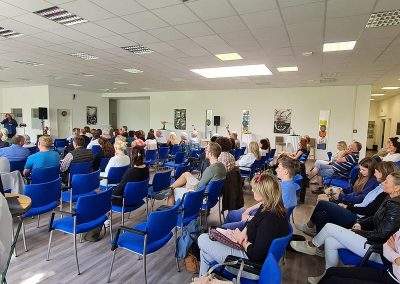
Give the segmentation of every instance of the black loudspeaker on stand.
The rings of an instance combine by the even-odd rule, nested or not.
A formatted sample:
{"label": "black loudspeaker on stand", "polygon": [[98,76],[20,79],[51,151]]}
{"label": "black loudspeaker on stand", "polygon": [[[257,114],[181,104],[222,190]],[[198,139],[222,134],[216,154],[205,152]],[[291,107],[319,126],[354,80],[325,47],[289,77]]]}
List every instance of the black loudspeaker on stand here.
{"label": "black loudspeaker on stand", "polygon": [[216,133],[218,133],[217,128],[218,130],[218,126],[220,126],[220,116],[214,116],[214,122],[213,120],[214,124],[214,125],[216,128]]}
{"label": "black loudspeaker on stand", "polygon": [[41,120],[42,130],[43,135],[44,133],[44,120],[48,119],[48,109],[44,107],[39,107],[38,109],[39,115],[39,119]]}

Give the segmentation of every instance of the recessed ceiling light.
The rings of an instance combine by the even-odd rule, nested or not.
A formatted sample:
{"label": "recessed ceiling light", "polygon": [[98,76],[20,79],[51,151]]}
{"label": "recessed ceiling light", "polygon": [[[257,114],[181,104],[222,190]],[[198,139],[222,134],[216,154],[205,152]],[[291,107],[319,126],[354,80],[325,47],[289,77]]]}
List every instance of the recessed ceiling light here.
{"label": "recessed ceiling light", "polygon": [[383,87],[382,90],[395,90],[400,89],[400,87],[396,86],[392,86],[394,87]]}
{"label": "recessed ceiling light", "polygon": [[308,52],[303,52],[302,55],[305,56],[310,56],[314,54],[314,52],[312,51],[306,51]]}
{"label": "recessed ceiling light", "polygon": [[35,67],[44,65],[43,63],[33,62],[35,61],[23,60],[15,60],[17,61],[12,61],[19,64],[22,64]]}
{"label": "recessed ceiling light", "polygon": [[376,99],[370,98],[370,101],[374,101]]}
{"label": "recessed ceiling light", "polygon": [[0,36],[4,37],[5,38],[13,38],[18,37],[23,35],[23,34],[16,32],[12,30],[1,27],[0,28]]}
{"label": "recessed ceiling light", "polygon": [[376,97],[385,96],[385,94],[381,93],[377,93],[375,94],[371,94],[372,97]]}
{"label": "recessed ceiling light", "polygon": [[298,71],[298,67],[296,66],[285,66],[283,67],[277,67],[278,72],[294,72]]}
{"label": "recessed ceiling light", "polygon": [[112,83],[115,83],[113,84],[122,85],[126,85],[129,83],[117,81]]}
{"label": "recessed ceiling light", "polygon": [[223,54],[216,54],[215,56],[221,60],[224,61],[228,61],[237,60],[244,59],[239,55],[241,54],[235,53],[225,53]]}
{"label": "recessed ceiling light", "polygon": [[272,75],[272,73],[265,65],[262,64],[258,65],[251,65],[235,66],[225,67],[211,68],[193,69],[189,70],[200,75],[207,78],[223,78],[232,77],[253,76],[268,75]]}
{"label": "recessed ceiling light", "polygon": [[120,47],[125,50],[133,53],[138,55],[151,53],[154,51],[149,48],[139,44],[138,45],[130,46]]}
{"label": "recessed ceiling light", "polygon": [[45,18],[53,21],[57,23],[62,24],[66,26],[70,26],[82,23],[88,22],[89,21],[85,19],[67,11],[59,7],[55,6],[52,7],[34,12],[36,14]]}
{"label": "recessed ceiling light", "polygon": [[356,44],[356,41],[349,41],[345,42],[341,42],[325,43],[323,45],[323,52],[329,52],[340,51],[353,50]]}
{"label": "recessed ceiling light", "polygon": [[81,74],[82,76],[87,77],[94,77],[95,75],[94,74],[82,73]]}
{"label": "recessed ceiling light", "polygon": [[77,52],[79,53],[74,53],[69,55],[71,56],[83,59],[84,60],[93,60],[98,59],[98,57],[84,53],[85,52]]}
{"label": "recessed ceiling light", "polygon": [[19,78],[15,78],[22,81],[31,81],[31,79],[20,77]]}
{"label": "recessed ceiling light", "polygon": [[143,73],[143,71],[138,69],[132,68],[128,68],[126,69],[121,69],[124,71],[135,74],[139,73]]}
{"label": "recessed ceiling light", "polygon": [[389,11],[384,11],[373,13],[371,14],[369,19],[365,27],[368,28],[378,27],[382,27],[398,25],[400,22],[400,11],[398,8],[397,10]]}
{"label": "recessed ceiling light", "polygon": [[71,83],[67,85],[72,86],[78,87],[83,86],[81,84],[77,84]]}
{"label": "recessed ceiling light", "polygon": [[153,89],[148,87],[144,87],[140,89],[147,91]]}
{"label": "recessed ceiling light", "polygon": [[0,66],[0,71],[3,71],[9,69],[9,67],[4,66]]}

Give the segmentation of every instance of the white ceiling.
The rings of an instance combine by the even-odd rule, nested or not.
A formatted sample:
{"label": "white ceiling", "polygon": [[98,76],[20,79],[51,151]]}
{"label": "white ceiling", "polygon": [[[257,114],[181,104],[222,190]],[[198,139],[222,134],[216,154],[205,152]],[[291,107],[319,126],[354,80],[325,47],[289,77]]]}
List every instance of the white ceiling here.
{"label": "white ceiling", "polygon": [[[177,0],[0,0],[0,26],[25,35],[12,39],[0,38],[0,67],[9,67],[0,72],[0,86],[44,84],[72,88],[67,84],[79,84],[78,89],[100,92],[104,89],[121,92],[136,91],[280,87],[360,84],[373,84],[375,92],[383,85],[400,85],[400,25],[383,28],[363,29],[371,12],[400,9],[400,0],[190,0],[185,3]],[[274,76],[265,76],[218,79],[206,79],[189,71],[194,68],[228,66],[246,64],[267,64]],[[89,22],[68,27],[43,18],[31,12],[54,6],[59,6],[90,21]],[[343,41],[358,40],[354,51],[322,54],[322,42]],[[134,55],[119,47],[141,43],[154,50],[152,54]],[[244,59],[239,61],[223,62],[216,58],[215,53],[238,52]],[[67,54],[83,52],[99,57],[97,60],[85,61]],[[276,66],[298,65],[299,72],[277,73]],[[45,64],[35,67],[17,64],[13,60],[29,60]],[[337,81],[320,84],[321,74],[336,77]],[[144,70],[142,74],[132,74],[121,70],[126,68],[134,68]],[[312,56],[305,57],[301,54],[307,51],[315,52]],[[130,83],[127,85],[115,85],[115,81]],[[94,77],[83,77],[81,73],[94,74]]]}

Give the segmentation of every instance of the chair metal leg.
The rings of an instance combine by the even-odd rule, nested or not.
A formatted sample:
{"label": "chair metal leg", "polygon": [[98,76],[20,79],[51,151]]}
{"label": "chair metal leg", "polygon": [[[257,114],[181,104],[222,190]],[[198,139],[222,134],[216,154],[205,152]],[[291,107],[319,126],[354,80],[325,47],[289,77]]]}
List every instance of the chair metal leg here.
{"label": "chair metal leg", "polygon": [[121,217],[122,226],[124,226],[124,212],[122,212]]}
{"label": "chair metal leg", "polygon": [[110,281],[112,272],[113,266],[115,260],[116,250],[117,252],[116,248],[113,252],[113,254],[111,264],[109,273],[107,281],[108,284]]}
{"label": "chair metal leg", "polygon": [[50,253],[51,245],[52,237],[54,230],[50,231],[49,241],[48,244],[48,248],[47,252],[46,261],[49,261]]}
{"label": "chair metal leg", "polygon": [[[174,258],[176,259],[176,264],[178,273],[179,272],[181,272],[180,267],[180,265],[178,257]],[[175,246],[177,249],[177,239],[178,231],[176,226],[175,229],[175,233],[174,231],[175,239]]]}
{"label": "chair metal leg", "polygon": [[22,235],[24,248],[25,252],[29,251],[27,249],[26,241],[25,230],[25,226],[23,220],[22,221]]}
{"label": "chair metal leg", "polygon": [[222,225],[221,209],[221,200],[219,197],[218,204],[218,211],[220,223]]}
{"label": "chair metal leg", "polygon": [[146,197],[146,216],[148,216],[148,197]]}
{"label": "chair metal leg", "polygon": [[83,243],[83,234],[81,234],[83,233],[79,234],[79,242],[82,243]]}
{"label": "chair metal leg", "polygon": [[17,257],[18,257],[16,245],[18,240],[14,238],[16,237],[14,237],[15,235],[14,228],[14,224],[12,224],[12,240],[13,244],[15,242],[14,252],[14,256]]}
{"label": "chair metal leg", "polygon": [[77,244],[76,235],[74,232],[73,236],[74,240],[74,251],[76,263],[78,272],[78,275],[80,275],[80,271],[78,259],[77,248]]}
{"label": "chair metal leg", "polygon": [[147,284],[147,277],[146,262],[146,253],[144,253],[143,256],[143,262],[144,272],[145,284]]}
{"label": "chair metal leg", "polygon": [[109,217],[110,219],[110,223],[109,227],[110,233],[110,239],[111,243],[113,242],[113,238],[112,225],[112,211],[111,209]]}
{"label": "chair metal leg", "polygon": [[38,215],[37,218],[37,228],[41,227],[40,226],[40,215]]}

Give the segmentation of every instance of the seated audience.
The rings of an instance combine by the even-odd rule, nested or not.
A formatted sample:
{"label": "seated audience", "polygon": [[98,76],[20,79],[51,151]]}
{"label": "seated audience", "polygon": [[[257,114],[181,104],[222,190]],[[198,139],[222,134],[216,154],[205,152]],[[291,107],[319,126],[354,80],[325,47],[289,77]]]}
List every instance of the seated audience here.
{"label": "seated audience", "polygon": [[324,276],[319,283],[322,284],[350,283],[383,284],[396,284],[400,283],[400,231],[398,231],[390,237],[383,246],[383,256],[391,263],[391,267],[382,269],[367,266],[361,267],[332,267],[327,270]]}
{"label": "seated audience", "polygon": [[167,146],[167,139],[164,134],[161,130],[156,130],[155,132],[155,136],[157,141],[158,147],[163,147]]}
{"label": "seated audience", "polygon": [[94,161],[94,157],[92,151],[88,149],[86,149],[85,144],[85,140],[84,136],[80,135],[74,138],[73,143],[74,150],[73,150],[67,154],[66,155],[61,162],[60,169],[61,172],[66,172],[69,168],[71,163],[93,162]]}
{"label": "seated audience", "polygon": [[382,156],[382,161],[386,161],[399,162],[400,160],[400,142],[397,140],[400,138],[396,137],[392,137],[388,139],[386,150],[387,148],[387,155],[383,157]]}
{"label": "seated audience", "polygon": [[224,179],[226,176],[226,172],[225,167],[222,163],[218,161],[218,158],[221,153],[221,148],[219,144],[210,141],[206,148],[206,158],[209,160],[210,164],[205,170],[202,175],[200,180],[199,180],[189,172],[184,173],[171,185],[172,195],[168,197],[167,203],[170,205],[173,205],[175,201],[181,199],[186,192],[195,190],[200,189],[205,186],[210,182],[208,181]]}
{"label": "seated audience", "polygon": [[[311,255],[322,254],[320,247],[324,246],[326,269],[339,265],[338,249],[347,249],[363,258],[369,247],[369,243],[385,243],[389,238],[393,234],[400,228],[400,172],[394,172],[387,176],[383,184],[383,190],[390,196],[381,205],[374,215],[366,218],[358,219],[351,229],[347,229],[337,225],[329,223],[325,225],[319,233],[310,241],[292,241],[291,245],[294,250]],[[324,274],[320,276],[308,278],[309,283],[318,283]],[[382,261],[378,255],[372,254],[370,260],[382,263]]]}
{"label": "seated audience", "polygon": [[124,136],[122,137],[128,138],[128,127],[126,126],[122,126],[122,127],[119,132],[119,135]]}
{"label": "seated audience", "polygon": [[126,141],[128,144],[129,146],[135,139],[135,131],[131,130],[128,132],[128,136],[126,137]]}
{"label": "seated audience", "polygon": [[101,137],[98,140],[98,142],[101,148],[101,151],[94,157],[93,168],[95,171],[99,169],[101,161],[103,158],[107,158],[109,159],[114,156],[115,152],[113,145],[106,139]]}
{"label": "seated audience", "polygon": [[146,145],[145,142],[145,138],[140,131],[136,131],[134,136],[135,140],[131,143],[131,147],[133,148],[144,149]]}
{"label": "seated audience", "polygon": [[314,209],[310,219],[306,224],[301,224],[295,227],[309,235],[314,235],[316,231],[317,233],[328,223],[332,223],[350,229],[359,217],[366,217],[373,216],[383,202],[388,196],[383,190],[383,183],[388,175],[398,170],[397,166],[392,162],[380,162],[375,167],[374,176],[380,184],[378,185],[365,196],[361,202],[354,204],[344,204],[342,203],[338,204],[320,199]]}
{"label": "seated audience", "polygon": [[286,153],[286,155],[293,159],[298,160],[306,160],[309,154],[307,138],[301,138],[298,144],[298,149],[296,152],[290,153]]}
{"label": "seated audience", "polygon": [[198,241],[201,261],[200,268],[200,276],[205,275],[213,262],[222,263],[228,255],[232,255],[248,259],[254,262],[261,264],[264,262],[269,248],[273,240],[287,235],[289,231],[289,224],[286,217],[286,211],[283,205],[279,187],[278,180],[272,175],[266,173],[256,174],[251,183],[254,199],[261,204],[257,210],[253,218],[248,222],[243,230],[236,229],[227,231],[237,243],[241,245],[243,249],[240,250],[229,247],[217,241],[212,241],[207,233],[199,236]]}
{"label": "seated audience", "polygon": [[229,152],[232,148],[232,145],[230,139],[226,137],[217,137],[216,143],[220,144],[221,149],[221,153],[218,158],[218,161],[222,163],[224,165],[227,172],[232,170],[236,168],[235,159],[233,155]]}
{"label": "seated audience", "polygon": [[37,168],[58,167],[60,164],[60,157],[58,152],[52,150],[53,142],[52,138],[48,135],[44,135],[39,138],[38,142],[38,146],[39,152],[36,153],[29,156],[25,165],[24,175],[28,175],[32,170]]}
{"label": "seated audience", "polygon": [[147,138],[145,142],[145,149],[148,150],[157,150],[157,141],[154,134],[155,133],[149,132],[147,136]]}
{"label": "seated audience", "polygon": [[115,167],[120,167],[129,166],[130,164],[130,158],[124,152],[126,148],[126,142],[125,142],[121,140],[116,140],[114,144],[115,154],[113,157],[111,157],[105,169],[105,171],[100,173],[101,178],[102,177],[107,177],[110,168]]}
{"label": "seated audience", "polygon": [[261,156],[265,156],[269,153],[271,149],[270,147],[270,143],[268,138],[264,138],[266,139],[261,139],[259,143],[260,148],[260,152]]}
{"label": "seated audience", "polygon": [[89,138],[91,139],[93,136],[91,132],[91,130],[89,126],[85,126],[83,129],[84,135]]}
{"label": "seated audience", "polygon": [[75,137],[79,135],[80,135],[80,129],[78,128],[73,128],[72,135],[71,135],[66,138],[69,143],[72,143],[74,138]]}
{"label": "seated audience", "polygon": [[100,146],[99,141],[99,137],[100,139],[101,134],[99,130],[94,130],[92,134],[93,135],[91,140],[87,146],[87,149],[92,149],[94,145]]}
{"label": "seated audience", "polygon": [[316,160],[313,167],[310,171],[309,174],[310,178],[316,176],[321,169],[330,168],[330,164],[335,161],[341,158],[345,155],[347,149],[347,145],[345,141],[341,141],[337,142],[337,150],[336,155],[332,156],[331,161],[323,160]]}
{"label": "seated audience", "polygon": [[191,133],[190,138],[190,144],[198,145],[200,144],[200,140],[198,131],[197,130],[193,130]]}
{"label": "seated audience", "polygon": [[25,148],[31,148],[36,147],[36,145],[32,143],[31,142],[30,136],[28,135],[24,135],[25,142],[23,146]]}
{"label": "seated audience", "polygon": [[234,148],[240,148],[241,144],[240,140],[238,138],[238,134],[235,132],[231,132],[228,128],[227,131],[228,129],[228,133],[230,137],[230,138],[234,140]]}
{"label": "seated audience", "polygon": [[180,139],[178,137],[175,132],[171,132],[169,135],[167,142],[167,144],[170,148],[171,147],[174,145],[179,145],[180,143]]}
{"label": "seated audience", "polygon": [[[134,149],[132,152],[132,161],[133,167],[129,168],[125,173],[122,178],[121,182],[113,190],[113,194],[112,203],[115,205],[122,205],[122,198],[123,194],[125,186],[128,182],[137,182],[147,180],[149,179],[149,169],[144,163],[144,157],[145,153],[143,149]],[[120,196],[121,198],[115,197],[116,196]]]}
{"label": "seated audience", "polygon": [[7,130],[5,128],[1,128],[0,131],[0,148],[7,147],[9,146],[9,143],[7,141],[8,137],[7,136]]}
{"label": "seated audience", "polygon": [[11,141],[12,145],[8,147],[1,148],[0,151],[0,156],[7,158],[10,162],[15,161],[19,161],[27,159],[27,158],[30,154],[30,151],[26,148],[21,147],[24,145],[25,141],[24,137],[20,135],[15,135],[12,139]]}
{"label": "seated audience", "polygon": [[253,141],[249,143],[248,149],[248,153],[242,156],[236,161],[236,165],[240,167],[244,167],[249,168],[255,161],[261,159],[260,150],[258,143],[254,141]]}

